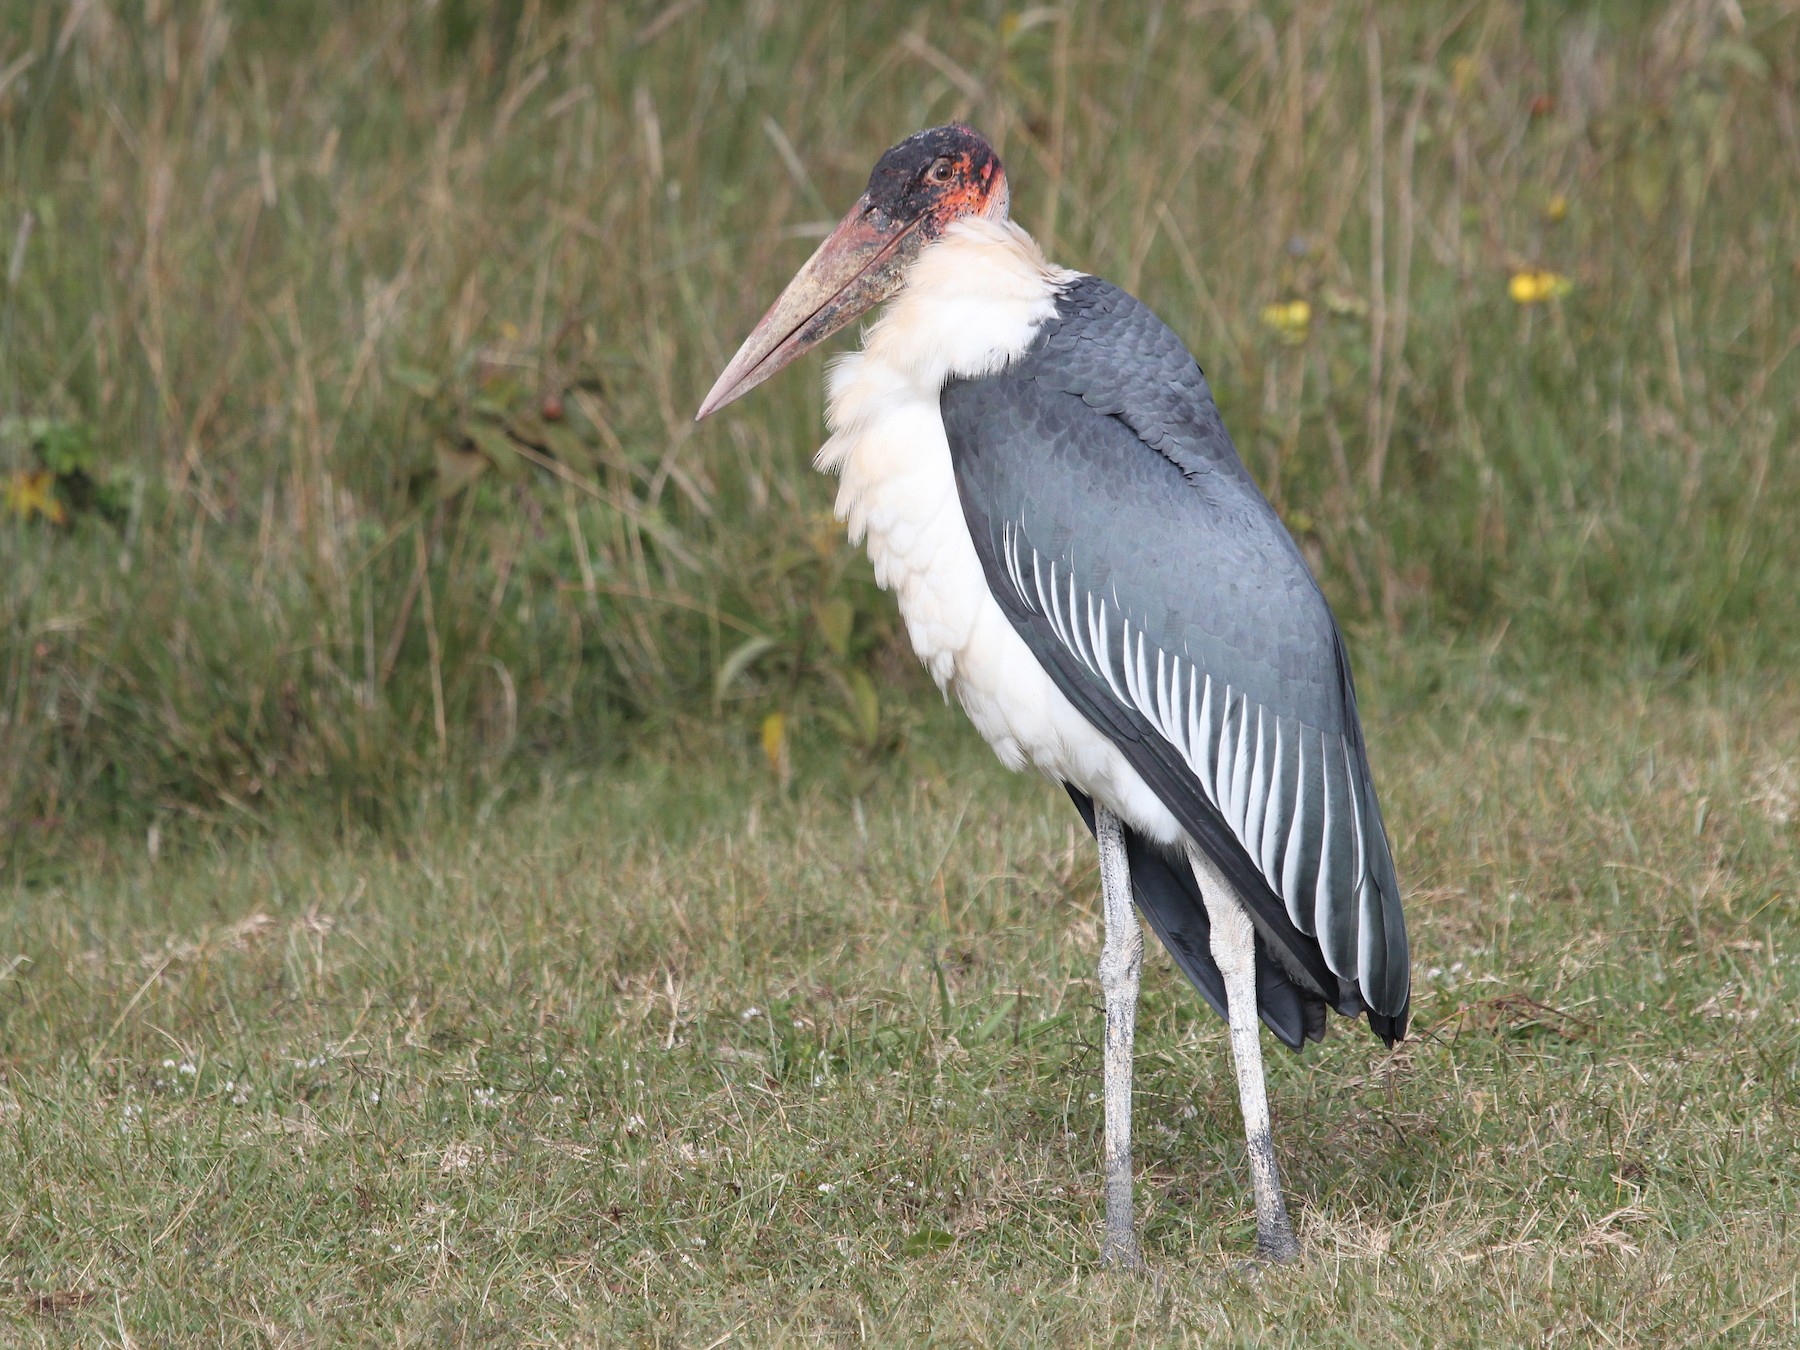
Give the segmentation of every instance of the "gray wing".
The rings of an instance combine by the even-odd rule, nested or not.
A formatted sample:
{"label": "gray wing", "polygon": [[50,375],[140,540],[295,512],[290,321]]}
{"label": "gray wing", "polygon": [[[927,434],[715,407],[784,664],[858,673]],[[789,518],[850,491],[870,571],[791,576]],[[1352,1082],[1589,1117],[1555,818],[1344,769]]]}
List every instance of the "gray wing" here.
{"label": "gray wing", "polygon": [[1016,629],[1071,701],[1114,742],[1249,902],[1261,938],[1294,979],[1348,1014],[1368,1011],[1373,1028],[1388,1038],[1403,1033],[1409,1002],[1408,958],[1398,885],[1366,758],[1342,636],[1301,554],[1237,457],[1197,364],[1176,336],[1140,303],[1107,283],[1083,276],[1063,288],[1057,311],[1024,357],[1002,374],[945,386],[942,409],[964,511],[991,589]]}

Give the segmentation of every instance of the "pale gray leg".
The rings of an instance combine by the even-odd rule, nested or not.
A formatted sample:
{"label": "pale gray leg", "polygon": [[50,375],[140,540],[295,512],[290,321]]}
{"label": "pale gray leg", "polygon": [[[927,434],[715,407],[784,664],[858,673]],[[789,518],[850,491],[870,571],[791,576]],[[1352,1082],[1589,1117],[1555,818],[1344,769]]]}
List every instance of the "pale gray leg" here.
{"label": "pale gray leg", "polygon": [[1227,997],[1229,1026],[1252,1178],[1257,1220],[1257,1246],[1260,1255],[1280,1263],[1294,1259],[1300,1251],[1283,1200],[1273,1144],[1262,1060],[1255,985],[1254,929],[1248,912],[1234,890],[1207,858],[1190,855],[1211,923],[1211,951],[1223,977]]}
{"label": "pale gray leg", "polygon": [[1135,1267],[1143,1265],[1135,1229],[1130,1131],[1134,1035],[1143,948],[1142,934],[1134,908],[1123,830],[1120,819],[1095,801],[1095,832],[1099,845],[1105,936],[1099,971],[1105,1007],[1104,1062],[1104,1174],[1106,1231],[1101,1257],[1106,1264]]}

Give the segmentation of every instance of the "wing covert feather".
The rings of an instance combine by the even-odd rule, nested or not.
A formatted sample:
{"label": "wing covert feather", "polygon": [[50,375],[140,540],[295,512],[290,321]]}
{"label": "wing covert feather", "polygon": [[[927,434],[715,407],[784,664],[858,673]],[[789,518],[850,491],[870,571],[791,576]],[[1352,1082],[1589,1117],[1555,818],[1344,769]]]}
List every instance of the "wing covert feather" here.
{"label": "wing covert feather", "polygon": [[1022,359],[1000,375],[946,384],[940,402],[964,512],[991,589],[1017,631],[1066,695],[1117,746],[1245,897],[1268,948],[1297,982],[1349,1014],[1366,1010],[1379,1034],[1402,1035],[1410,1001],[1406,946],[1397,881],[1367,764],[1342,637],[1301,553],[1236,456],[1199,369],[1175,335],[1135,300],[1103,282],[1082,277],[1065,288],[1054,319]]}

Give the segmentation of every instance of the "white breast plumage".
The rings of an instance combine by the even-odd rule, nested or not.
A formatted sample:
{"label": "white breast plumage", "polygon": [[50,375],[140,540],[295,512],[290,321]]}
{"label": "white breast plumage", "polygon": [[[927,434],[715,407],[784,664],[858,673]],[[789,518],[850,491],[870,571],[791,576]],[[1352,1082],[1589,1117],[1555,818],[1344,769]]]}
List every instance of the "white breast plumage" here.
{"label": "white breast plumage", "polygon": [[895,593],[915,651],[941,689],[956,694],[976,728],[1009,768],[1031,765],[1088,793],[1149,837],[1168,844],[1180,834],[1176,820],[1115,747],[1080,715],[1047,675],[994,601],[964,518],[938,402],[945,380],[992,375],[1018,358],[1053,311],[1056,287],[1071,275],[1048,265],[1031,237],[1010,222],[976,218],[958,222],[921,254],[886,313],[867,333],[863,351],[839,359],[831,370],[828,421],[832,433],[816,461],[841,479],[836,509],[854,541],[865,542],[879,584]]}

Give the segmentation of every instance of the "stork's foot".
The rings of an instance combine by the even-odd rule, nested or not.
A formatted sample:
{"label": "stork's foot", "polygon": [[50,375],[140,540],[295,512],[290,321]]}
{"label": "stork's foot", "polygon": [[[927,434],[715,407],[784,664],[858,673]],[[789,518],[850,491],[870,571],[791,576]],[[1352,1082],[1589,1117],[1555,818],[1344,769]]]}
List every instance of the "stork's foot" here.
{"label": "stork's foot", "polygon": [[1141,1271],[1145,1269],[1137,1233],[1130,1154],[1110,1150],[1105,1162],[1105,1214],[1101,1256],[1102,1264],[1110,1269]]}
{"label": "stork's foot", "polygon": [[1299,1257],[1299,1246],[1291,1232],[1271,1239],[1258,1236],[1254,1255],[1234,1263],[1234,1269],[1239,1276],[1249,1279],[1258,1279],[1271,1274],[1280,1267],[1294,1263]]}
{"label": "stork's foot", "polygon": [[1102,1243],[1101,1262],[1109,1270],[1141,1273],[1149,1270],[1143,1258],[1135,1233],[1128,1233],[1121,1235],[1109,1233]]}
{"label": "stork's foot", "polygon": [[1297,1260],[1301,1250],[1291,1227],[1284,1223],[1279,1229],[1269,1232],[1259,1232],[1257,1240],[1257,1257],[1259,1261],[1271,1264],[1287,1264]]}

